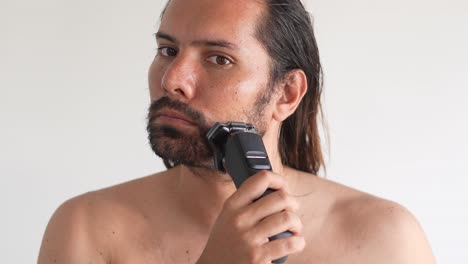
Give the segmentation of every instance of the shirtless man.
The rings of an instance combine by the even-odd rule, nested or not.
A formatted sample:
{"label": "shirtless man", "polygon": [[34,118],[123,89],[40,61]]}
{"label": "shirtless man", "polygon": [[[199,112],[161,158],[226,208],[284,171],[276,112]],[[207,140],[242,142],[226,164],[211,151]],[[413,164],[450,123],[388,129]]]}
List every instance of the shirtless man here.
{"label": "shirtless man", "polygon": [[[320,62],[309,17],[298,0],[281,1],[253,0],[222,1],[218,0],[171,0],[163,13],[160,28],[156,36],[159,48],[149,72],[151,104],[148,117],[148,131],[152,149],[165,160],[168,170],[157,174],[73,198],[59,207],[48,224],[39,255],[39,264],[59,263],[76,264],[88,263],[209,264],[249,263],[264,264],[289,254],[288,264],[312,263],[427,264],[435,262],[424,234],[414,217],[399,205],[315,176],[323,164],[317,132],[317,115],[320,104]],[[217,121],[241,121],[255,124],[263,138],[275,173],[263,171],[251,177],[237,190],[228,176],[212,169],[212,157],[205,140],[205,132]],[[269,242],[268,237],[290,229],[294,236]],[[268,187],[279,190],[254,202]]]}

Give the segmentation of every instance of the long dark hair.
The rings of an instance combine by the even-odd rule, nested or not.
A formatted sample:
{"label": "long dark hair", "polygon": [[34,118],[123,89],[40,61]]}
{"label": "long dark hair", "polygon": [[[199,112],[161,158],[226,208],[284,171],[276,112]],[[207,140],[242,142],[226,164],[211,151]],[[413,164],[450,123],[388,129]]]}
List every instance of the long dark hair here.
{"label": "long dark hair", "polygon": [[279,150],[283,164],[299,170],[315,174],[322,168],[325,170],[325,166],[319,131],[319,123],[324,120],[321,103],[321,97],[323,82],[323,74],[317,45],[310,16],[304,7],[300,0],[266,0],[267,11],[259,21],[256,36],[270,55],[271,63],[270,78],[273,83],[277,83],[283,79],[288,72],[295,69],[303,70],[307,78],[308,89],[296,111],[282,123],[279,142]]}

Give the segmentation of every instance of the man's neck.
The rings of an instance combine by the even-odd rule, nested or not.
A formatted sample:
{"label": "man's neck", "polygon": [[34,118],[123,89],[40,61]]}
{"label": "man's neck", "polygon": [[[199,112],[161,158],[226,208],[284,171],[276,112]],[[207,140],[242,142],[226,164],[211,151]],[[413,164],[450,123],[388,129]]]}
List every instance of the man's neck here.
{"label": "man's neck", "polygon": [[[179,207],[189,220],[199,226],[202,232],[209,232],[221,211],[225,201],[237,190],[231,178],[228,174],[211,169],[203,168],[189,167],[182,165],[175,168],[175,174],[174,176],[177,181],[175,193],[177,194]],[[279,157],[270,157],[274,172],[283,175],[284,168],[281,163]]]}
{"label": "man's neck", "polygon": [[178,201],[178,206],[190,221],[197,225],[205,232],[209,232],[223,206],[224,202],[236,189],[229,175],[221,173],[211,169],[190,167],[181,165],[175,168],[175,177],[177,181],[176,190]]}

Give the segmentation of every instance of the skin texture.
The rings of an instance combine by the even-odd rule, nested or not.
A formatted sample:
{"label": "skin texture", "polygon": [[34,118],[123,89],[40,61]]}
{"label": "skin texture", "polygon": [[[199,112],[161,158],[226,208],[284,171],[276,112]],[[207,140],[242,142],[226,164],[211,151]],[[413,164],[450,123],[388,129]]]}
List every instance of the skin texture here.
{"label": "skin texture", "polygon": [[[173,169],[108,188],[84,194],[69,200],[60,206],[51,218],[44,236],[38,260],[40,264],[55,263],[267,263],[285,254],[289,255],[288,263],[435,263],[423,232],[414,217],[402,206],[318,177],[283,166],[278,153],[277,139],[281,122],[294,112],[307,89],[304,73],[297,69],[286,77],[261,115],[261,121],[267,124],[263,139],[275,173],[261,172],[251,177],[237,191],[228,174],[220,174],[208,169],[179,166]],[[149,70],[150,98],[154,101],[166,96],[184,103],[203,114],[210,123],[219,120],[246,120],[259,95],[268,84],[269,57],[254,36],[255,23],[265,9],[257,1],[172,0],[159,29],[176,40],[157,39],[159,47],[172,47],[177,53],[160,50]],[[155,121],[175,128],[189,135],[198,133],[196,126],[170,118],[163,118]],[[235,44],[239,48],[233,49],[201,45],[204,40],[224,40]],[[289,229],[295,236],[283,241],[267,242],[268,236]],[[252,203],[268,186],[279,191]],[[161,138],[179,148],[177,141],[169,138]],[[231,59],[232,64],[223,65],[226,61],[216,55]]]}

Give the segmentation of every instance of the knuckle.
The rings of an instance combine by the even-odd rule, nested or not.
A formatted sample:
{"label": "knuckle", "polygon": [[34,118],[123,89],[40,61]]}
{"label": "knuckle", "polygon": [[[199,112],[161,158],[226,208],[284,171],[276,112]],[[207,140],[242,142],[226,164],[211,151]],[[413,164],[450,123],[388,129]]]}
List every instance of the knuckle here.
{"label": "knuckle", "polygon": [[294,237],[296,238],[294,244],[294,248],[291,249],[295,252],[299,252],[304,250],[303,249],[305,248],[305,239],[302,237]]}
{"label": "knuckle", "polygon": [[259,177],[261,181],[270,181],[272,176],[270,175],[272,174],[265,170],[263,170],[258,173],[258,177]]}
{"label": "knuckle", "polygon": [[234,199],[232,197],[232,196],[227,199],[226,200],[224,203],[223,208],[226,210],[230,210],[234,208]]}
{"label": "knuckle", "polygon": [[295,240],[293,239],[285,239],[283,245],[285,251],[287,252],[291,252],[295,250],[297,246],[297,244]]}
{"label": "knuckle", "polygon": [[292,221],[294,217],[291,212],[288,211],[284,211],[281,215],[281,221],[284,223],[288,223]]}
{"label": "knuckle", "polygon": [[244,219],[243,214],[236,214],[232,219],[232,223],[233,227],[237,229],[241,229],[243,225],[244,220],[242,219]]}
{"label": "knuckle", "polygon": [[281,200],[287,202],[285,203],[289,203],[290,198],[288,193],[285,191],[281,189],[276,191],[277,195]]}
{"label": "knuckle", "polygon": [[296,211],[293,209],[295,209],[297,205],[297,201],[287,192],[284,190],[278,190],[277,193],[278,199],[282,202],[284,206],[292,211]]}
{"label": "knuckle", "polygon": [[284,240],[283,248],[286,252],[291,253],[302,251],[305,247],[305,239],[301,236],[294,236]]}
{"label": "knuckle", "polygon": [[262,262],[261,261],[261,256],[260,251],[256,248],[252,248],[247,254],[247,262],[250,263],[254,264]]}

